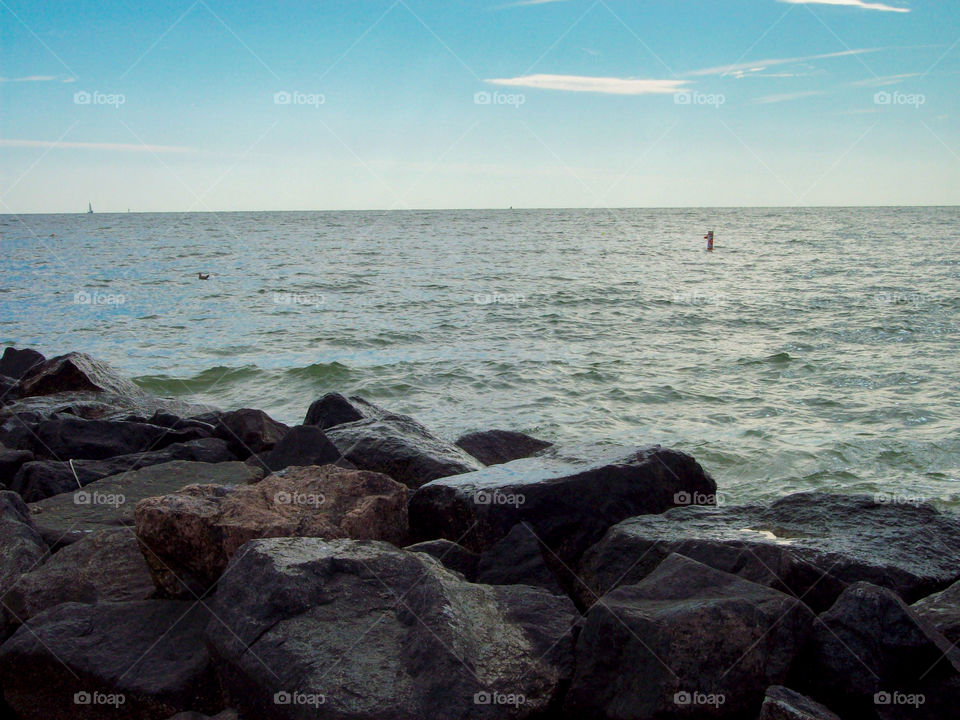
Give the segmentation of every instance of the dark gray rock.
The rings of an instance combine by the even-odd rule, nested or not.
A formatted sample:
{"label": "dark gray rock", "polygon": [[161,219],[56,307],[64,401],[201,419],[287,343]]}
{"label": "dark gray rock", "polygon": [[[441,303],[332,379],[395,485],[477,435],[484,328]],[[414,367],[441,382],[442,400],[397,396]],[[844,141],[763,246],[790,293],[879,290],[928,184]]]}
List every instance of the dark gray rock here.
{"label": "dark gray rock", "polygon": [[[222,708],[202,632],[210,616],[203,606],[184,602],[148,600],[132,602],[87,604],[64,603],[33,617],[0,648],[0,673],[4,679],[4,696],[22,720],[73,720],[79,717],[116,717],[162,720],[181,710],[192,709],[212,713]],[[107,696],[122,696],[122,704],[110,704]]]}
{"label": "dark gray rock", "polygon": [[47,609],[65,602],[92,603],[106,601],[125,601],[149,599],[153,595],[154,587],[150,574],[134,532],[128,528],[108,528],[90,534],[55,553],[47,562],[24,574],[4,599],[14,621],[21,623]]}
{"label": "dark gray rock", "polygon": [[384,411],[358,397],[348,399],[339,393],[328,393],[311,404],[308,410],[303,424],[317,426],[324,430],[340,425],[368,418],[379,417],[383,415]]}
{"label": "dark gray rock", "polygon": [[406,720],[539,717],[556,706],[563,684],[571,671],[573,607],[569,600],[529,586],[488,586],[468,583],[425,553],[402,551],[382,542],[288,538],[252,541],[239,550],[218,586],[213,610],[222,621],[209,623],[207,637],[230,704],[244,716],[279,718],[330,717],[346,720],[401,718]]}
{"label": "dark gray rock", "polygon": [[0,417],[0,442],[8,449],[33,451],[34,443],[34,434],[39,424],[45,418],[39,413],[28,411],[6,412]]}
{"label": "dark gray rock", "polygon": [[492,430],[469,433],[462,436],[456,440],[455,444],[487,466],[504,463],[519,459],[533,456],[552,446],[552,443],[535,438],[520,432],[494,429]]}
{"label": "dark gray rock", "polygon": [[237,461],[212,463],[177,460],[104,477],[86,485],[82,490],[57,495],[30,504],[30,512],[38,530],[50,547],[58,547],[78,541],[86,535],[101,529],[133,525],[135,504],[145,498],[166,495],[192,484],[240,485],[255,482],[263,477],[262,471]]}
{"label": "dark gray rock", "polygon": [[942,591],[926,597],[913,604],[912,609],[922,618],[931,624],[952,643],[960,644],[960,580]]}
{"label": "dark gray rock", "polygon": [[34,460],[34,454],[28,450],[10,450],[0,447],[0,482],[5,486],[10,486],[15,475],[21,466],[27,462]]}
{"label": "dark gray rock", "polygon": [[273,449],[288,431],[289,427],[274,420],[261,410],[246,408],[223,413],[216,413],[211,416],[199,416],[195,419],[212,424],[216,436],[226,441],[234,454],[241,459],[247,459],[250,455],[263,453]]}
{"label": "dark gray rock", "polygon": [[445,567],[460,573],[470,582],[476,582],[477,568],[480,556],[453,542],[445,539],[439,539],[417,543],[403,549],[413,552],[422,552],[432,556],[442,563]]}
{"label": "dark gray rock", "polygon": [[507,535],[479,557],[476,576],[476,582],[493,585],[506,585],[519,584],[541,587],[553,593],[560,594],[564,592],[555,575],[549,568],[545,559],[545,554],[549,557],[550,551],[541,543],[530,523],[517,523]]}
{"label": "dark gray rock", "polygon": [[19,383],[16,379],[0,374],[0,406],[9,405],[19,399]]}
{"label": "dark gray rock", "polygon": [[106,392],[118,395],[140,395],[143,391],[106,363],[95,359],[84,353],[72,352],[52,358],[34,366],[20,377],[20,392],[23,397],[48,395],[65,392]]}
{"label": "dark gray rock", "polygon": [[310,425],[300,425],[290,429],[276,445],[273,449],[257,457],[257,463],[269,471],[276,471],[293,466],[306,466],[332,464],[342,464],[343,458],[340,452],[319,427]]}
{"label": "dark gray rock", "polygon": [[435,436],[429,430],[409,416],[385,413],[381,417],[370,418],[336,426],[326,431],[327,436],[336,446],[343,456],[358,468],[384,473],[414,489],[434,479],[481,469],[481,463],[458,447]]}
{"label": "dark gray rock", "polygon": [[824,703],[842,716],[859,719],[897,720],[911,718],[930,720],[954,717],[960,702],[960,653],[931,625],[917,615],[891,590],[866,583],[857,583],[847,588],[830,610],[820,615],[816,624],[811,649],[800,663],[791,685]]}
{"label": "dark gray rock", "polygon": [[878,503],[866,496],[847,496],[812,492],[786,496],[768,506],[751,505],[714,508],[693,506],[671,510],[663,515],[631,518],[615,526],[582,560],[578,574],[591,592],[591,600],[619,584],[635,583],[653,569],[662,558],[676,551],[716,568],[795,595],[819,612],[829,608],[847,584],[863,580],[893,589],[912,601],[942,588],[960,577],[960,517],[926,505],[897,505]]}
{"label": "dark gray rock", "polygon": [[576,645],[576,673],[564,705],[570,717],[587,720],[615,717],[622,720],[636,720],[703,717],[718,718],[754,718],[760,709],[767,687],[785,680],[795,656],[810,635],[814,615],[803,603],[782,593],[708,567],[679,555],[671,555],[640,584],[619,587],[591,608]]}
{"label": "dark gray rock", "polygon": [[40,423],[36,431],[36,453],[47,459],[65,461],[71,459],[105,459],[118,456],[160,450],[170,445],[206,438],[210,434],[196,428],[173,429],[145,423],[102,420],[90,420],[66,416],[58,416]]}
{"label": "dark gray rock", "polygon": [[823,705],[801,694],[782,686],[772,686],[767,691],[758,720],[842,720]]}
{"label": "dark gray rock", "polygon": [[0,638],[6,637],[9,631],[11,616],[5,602],[6,597],[17,584],[23,574],[41,565],[47,558],[49,552],[39,533],[33,524],[27,507],[16,493],[0,490]]}
{"label": "dark gray rock", "polygon": [[529,522],[541,541],[569,566],[612,525],[628,517],[644,513],[659,513],[674,506],[679,492],[697,493],[712,497],[717,488],[713,480],[689,455],[657,446],[641,450],[615,452],[591,464],[570,463],[551,457],[528,458],[486,468],[480,471],[432,481],[415,492],[410,505],[411,538],[416,541],[442,537],[456,541],[475,552],[488,551],[519,522]]}
{"label": "dark gray rock", "polygon": [[34,502],[63,493],[71,493],[81,487],[106,477],[147,467],[179,460],[209,463],[221,463],[233,461],[237,458],[229,451],[227,443],[217,438],[206,438],[170,445],[161,450],[119,456],[104,460],[46,461],[26,462],[14,477],[10,488],[21,494],[26,502]]}
{"label": "dark gray rock", "polygon": [[0,360],[0,374],[18,380],[35,367],[45,362],[46,358],[39,352],[30,348],[18,349],[11,347],[6,347]]}

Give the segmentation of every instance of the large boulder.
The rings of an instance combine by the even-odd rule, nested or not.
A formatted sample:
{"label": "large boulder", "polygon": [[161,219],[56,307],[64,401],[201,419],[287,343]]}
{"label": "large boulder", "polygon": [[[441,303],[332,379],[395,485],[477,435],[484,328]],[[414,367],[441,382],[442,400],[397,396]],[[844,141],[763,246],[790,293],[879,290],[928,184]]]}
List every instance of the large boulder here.
{"label": "large boulder", "polygon": [[279,440],[273,449],[261,455],[250,458],[250,462],[261,465],[269,471],[276,471],[293,466],[306,466],[342,463],[343,459],[340,452],[319,427],[310,425],[300,425],[292,428]]}
{"label": "large boulder", "polygon": [[83,489],[57,495],[30,504],[30,512],[38,530],[50,547],[58,547],[75,542],[98,529],[134,525],[134,509],[139,500],[175,492],[188,485],[213,483],[227,485],[252,483],[264,477],[262,471],[237,461],[214,463],[175,460],[131,471],[124,471],[97,480],[86,485]]}
{"label": "large boulder", "polygon": [[129,528],[109,528],[92,533],[55,553],[46,563],[24,574],[4,599],[13,619],[21,623],[47,609],[64,602],[89,603],[107,601],[123,601],[148,599],[153,595],[154,585],[133,531]]}
{"label": "large boulder", "polygon": [[635,720],[701,717],[720,718],[754,718],[760,709],[767,687],[785,681],[795,656],[808,639],[815,616],[802,602],[785,594],[714,569],[679,555],[671,555],[640,584],[619,587],[592,607],[577,642],[575,675],[564,705],[570,716],[585,720],[616,717],[622,720]]}
{"label": "large boulder", "polygon": [[456,440],[455,444],[485,465],[491,465],[500,464],[535,455],[552,446],[552,443],[535,438],[520,432],[494,429],[492,430],[469,433],[462,436]]}
{"label": "large boulder", "polygon": [[136,507],[137,533],[158,589],[171,597],[189,597],[202,594],[214,585],[239,547],[255,538],[296,536],[385,540],[400,545],[407,537],[407,488],[384,475],[365,471],[347,470],[329,466],[297,467],[269,476],[255,485],[232,487],[209,485],[191,485],[173,494],[143,500]]}
{"label": "large boulder", "polygon": [[45,362],[46,358],[39,352],[30,348],[19,349],[9,346],[4,349],[3,354],[0,358],[0,374],[18,380],[34,368]]}
{"label": "large boulder", "polygon": [[86,459],[104,459],[124,455],[159,450],[175,443],[182,443],[209,437],[209,433],[197,428],[172,429],[146,423],[103,420],[90,420],[61,415],[40,423],[36,432],[36,454],[53,460]]}
{"label": "large boulder", "polygon": [[244,717],[279,718],[334,717],[340,720],[510,718],[542,717],[556,706],[571,671],[573,625],[577,614],[568,599],[528,586],[488,586],[469,583],[424,553],[402,551],[381,542],[286,538],[254,541],[238,552],[218,587],[213,610],[222,622],[211,622],[206,635],[228,698]]}
{"label": "large boulder", "polygon": [[912,609],[922,618],[932,625],[952,643],[960,644],[960,580],[939,593],[935,593],[920,600],[912,605]]}
{"label": "large boulder", "polygon": [[312,403],[308,409],[303,425],[317,426],[323,430],[344,424],[367,418],[380,417],[386,412],[361,398],[355,396],[348,399],[339,393],[328,393]]}
{"label": "large boulder", "polygon": [[338,425],[327,430],[326,434],[346,459],[359,468],[383,473],[414,489],[434,479],[481,469],[481,463],[458,447],[435,436],[424,426],[409,416],[385,412],[378,416]]}
{"label": "large boulder", "polygon": [[798,596],[819,612],[830,607],[848,583],[863,580],[891,588],[911,601],[942,588],[960,576],[960,517],[926,505],[895,505],[879,503],[868,497],[811,492],[789,495],[768,505],[709,507],[691,505],[656,516],[630,518],[610,529],[604,538],[584,556],[578,573],[594,599],[618,585],[638,582],[671,552],[681,553],[713,567]]}
{"label": "large boulder", "polygon": [[106,363],[95,359],[84,353],[73,352],[55,357],[34,366],[20,378],[20,392],[23,397],[48,395],[65,392],[81,392],[107,393],[132,396],[142,394],[141,389]]}
{"label": "large boulder", "polygon": [[232,411],[198,416],[194,419],[213,424],[215,435],[227,442],[232,452],[241,459],[245,459],[252,455],[266,452],[273,449],[289,430],[289,427],[273,419],[261,410],[244,408]]}
{"label": "large boulder", "polygon": [[493,585],[521,584],[541,587],[557,594],[564,592],[554,572],[550,570],[547,561],[550,557],[550,551],[542,543],[529,523],[517,523],[506,536],[478,558],[475,582]]}
{"label": "large boulder", "polygon": [[0,649],[0,670],[5,698],[21,720],[67,720],[115,717],[162,720],[181,710],[192,709],[212,713],[222,708],[202,630],[211,616],[202,605],[183,602],[150,600],[130,602],[85,604],[65,603],[43,612],[28,621]]}
{"label": "large boulder", "polygon": [[414,492],[410,505],[411,538],[415,541],[444,538],[458,542],[474,552],[484,552],[508,534],[517,523],[528,522],[540,540],[568,566],[601,537],[608,527],[628,517],[644,513],[660,513],[674,506],[679,493],[695,493],[711,499],[716,492],[715,482],[693,458],[683,453],[654,446],[644,450],[616,453],[593,463],[572,463],[553,457],[528,458],[486,468],[476,472],[435,480]]}
{"label": "large boulder", "polygon": [[921,618],[891,590],[863,582],[849,586],[829,611],[820,615],[816,624],[810,651],[798,665],[797,675],[792,684],[837,711],[841,716],[860,719],[895,720],[911,718],[930,720],[954,717],[960,702],[960,652],[930,624]]}
{"label": "large boulder", "polygon": [[27,507],[15,492],[0,491],[0,638],[6,637],[10,621],[16,622],[16,618],[12,617],[6,605],[5,598],[19,581],[22,575],[39,566],[45,561],[49,553],[48,549],[32,522]]}
{"label": "large boulder", "polygon": [[480,556],[453,542],[445,539],[438,539],[409,545],[405,549],[412,552],[422,552],[432,556],[449,569],[461,573],[469,582],[475,582]]}
{"label": "large boulder", "polygon": [[841,720],[838,716],[821,704],[808,697],[780,685],[768,688],[758,720]]}
{"label": "large boulder", "polygon": [[235,456],[229,451],[226,442],[216,438],[207,438],[170,445],[161,450],[123,455],[104,460],[36,461],[24,463],[13,478],[10,487],[22,495],[26,502],[35,502],[54,495],[70,492],[100,479],[154,465],[168,463],[177,460],[210,463],[222,463],[236,460]]}

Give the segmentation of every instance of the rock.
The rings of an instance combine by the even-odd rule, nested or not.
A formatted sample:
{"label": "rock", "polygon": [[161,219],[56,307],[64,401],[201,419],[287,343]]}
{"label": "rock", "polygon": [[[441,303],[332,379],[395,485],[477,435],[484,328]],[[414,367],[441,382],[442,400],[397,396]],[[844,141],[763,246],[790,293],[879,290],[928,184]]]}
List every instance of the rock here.
{"label": "rock", "polygon": [[460,573],[470,582],[476,582],[477,568],[480,556],[451,541],[443,539],[415,543],[403,549],[413,552],[422,552],[432,556],[449,569]]}
{"label": "rock", "polygon": [[455,444],[487,466],[504,463],[519,459],[533,456],[552,446],[552,443],[534,438],[521,432],[494,429],[486,431],[466,434],[457,439]]}
{"label": "rock", "polygon": [[327,466],[297,467],[269,476],[255,485],[232,487],[212,485],[191,485],[173,494],[141,500],[136,509],[137,533],[158,589],[170,597],[188,597],[202,594],[214,585],[239,547],[254,538],[294,536],[385,540],[400,545],[407,538],[407,488],[381,474]]}
{"label": "rock", "polygon": [[553,572],[549,569],[544,557],[545,552],[549,557],[549,550],[543,547],[529,523],[517,523],[507,535],[479,557],[475,582],[493,585],[503,585],[520,584],[541,587],[557,594],[564,592]]}
{"label": "rock", "polygon": [[148,600],[154,592],[154,586],[133,530],[128,528],[110,528],[95,532],[58,551],[44,564],[23,575],[4,600],[13,617],[19,624],[47,609],[64,602],[90,603],[108,601]]}
{"label": "rock", "polygon": [[937,719],[953,717],[960,702],[960,653],[931,625],[917,615],[891,590],[863,582],[849,586],[829,611],[820,615],[815,626],[811,652],[798,665],[798,673],[792,684],[846,717],[890,719],[899,718]]}
{"label": "rock", "polygon": [[106,392],[118,395],[137,395],[144,392],[129,380],[123,377],[109,365],[84,353],[73,352],[49,359],[34,367],[23,375],[20,380],[21,395],[25,397],[47,395],[69,391]]}
{"label": "rock", "polygon": [[11,450],[0,448],[0,483],[6,486],[10,486],[16,473],[22,465],[35,459],[33,453],[28,450]]}
{"label": "rock", "polygon": [[269,471],[276,471],[293,466],[304,466],[334,464],[343,461],[343,456],[318,426],[300,425],[290,429],[276,445],[273,449],[257,457],[257,462]]}
{"label": "rock", "polygon": [[27,411],[21,412],[4,412],[0,426],[0,442],[8,449],[28,450],[32,452],[35,431],[44,418],[38,413]]}
{"label": "rock", "polygon": [[756,717],[769,685],[781,683],[787,675],[795,655],[809,636],[815,616],[803,603],[782,593],[711,568],[679,555],[672,555],[639,584],[618,587],[590,609],[576,646],[576,672],[565,702],[565,710],[573,717],[584,720],[614,717],[624,720],[635,720],[700,717],[723,718]]}
{"label": "rock", "polygon": [[683,492],[713,496],[717,485],[689,455],[657,446],[627,454],[623,450],[591,464],[568,463],[558,458],[542,457],[523,459],[458,476],[436,480],[415,491],[410,504],[411,537],[415,541],[443,537],[458,542],[474,552],[488,551],[519,522],[529,522],[541,541],[568,566],[602,536],[609,526],[626,518],[643,513],[658,513],[676,505],[675,495]]}
{"label": "rock", "polygon": [[679,552],[711,566],[796,595],[819,612],[830,607],[847,584],[863,580],[893,589],[911,601],[940,589],[960,577],[960,517],[940,511],[929,505],[895,505],[879,503],[865,496],[846,496],[812,492],[786,496],[767,506],[749,505],[714,508],[693,506],[672,510],[662,515],[631,518],[611,529],[599,544],[582,559],[579,575],[595,596],[609,591],[615,583],[636,583],[670,552]]}
{"label": "rock", "polygon": [[172,444],[207,438],[210,434],[195,428],[176,430],[144,423],[103,420],[89,420],[66,416],[59,416],[40,423],[36,431],[36,453],[48,459],[65,461],[71,459],[105,459],[118,456],[160,450]]}
{"label": "rock", "polygon": [[831,712],[828,708],[805,696],[782,686],[771,686],[767,691],[758,720],[841,720],[838,716]]}
{"label": "rock", "polygon": [[0,491],[0,638],[7,637],[10,617],[6,605],[6,597],[19,581],[22,575],[42,564],[48,556],[48,549],[32,522],[27,507],[16,493],[7,491]]}
{"label": "rock", "polygon": [[3,354],[0,358],[0,374],[18,380],[34,368],[44,363],[46,359],[42,354],[35,350],[27,348],[19,350],[9,346],[4,349]]}
{"label": "rock", "polygon": [[38,530],[49,545],[55,548],[78,541],[88,534],[106,528],[134,525],[134,507],[141,499],[172,493],[188,485],[212,483],[227,485],[255,482],[263,476],[262,471],[237,461],[217,463],[196,462],[176,460],[131,471],[124,471],[92,482],[79,491],[57,495],[30,504],[30,512]]}
{"label": "rock", "polygon": [[381,417],[369,418],[336,426],[326,431],[327,436],[340,451],[345,458],[359,468],[383,473],[414,489],[433,479],[479,470],[482,466],[477,460],[454,445],[438,438],[422,425],[408,416],[384,412]]}
{"label": "rock", "polygon": [[106,477],[176,460],[182,460],[209,463],[221,463],[233,461],[235,457],[228,449],[227,443],[217,438],[206,438],[189,442],[170,445],[161,450],[119,456],[105,460],[39,461],[25,463],[13,478],[11,488],[22,495],[25,501],[33,503],[58,494],[72,492],[78,489],[78,482],[81,487]]}
{"label": "rock", "polygon": [[349,400],[339,393],[328,393],[310,405],[303,423],[305,425],[317,426],[324,430],[340,425],[368,418],[380,417],[386,412],[358,397],[354,397]]}
{"label": "rock", "polygon": [[960,580],[942,591],[926,597],[912,605],[912,609],[923,619],[932,625],[952,643],[960,643]]}
{"label": "rock", "polygon": [[0,649],[0,674],[4,679],[4,696],[22,720],[72,720],[79,717],[123,717],[147,720],[161,720],[188,707],[214,713],[222,707],[202,635],[210,615],[203,606],[185,602],[148,600],[132,602],[86,604],[64,603],[35,616],[17,631]]}
{"label": "rock", "polygon": [[241,409],[233,411],[215,414],[212,418],[206,415],[195,418],[205,422],[212,419],[216,435],[227,442],[232,452],[240,459],[245,459],[251,455],[270,451],[284,436],[289,431],[289,427],[274,420],[261,410],[249,409]]}
{"label": "rock", "polygon": [[0,374],[0,406],[11,404],[19,399],[19,383],[16,379]]}
{"label": "rock", "polygon": [[228,709],[212,717],[201,713],[193,712],[187,712],[177,713],[168,720],[241,720],[235,710]]}
{"label": "rock", "polygon": [[425,553],[401,551],[382,542],[293,538],[252,541],[238,552],[218,586],[213,610],[223,622],[210,622],[206,636],[229,701],[244,717],[299,718],[321,716],[349,720],[400,718],[407,720],[542,717],[556,706],[571,669],[572,632],[576,612],[568,599],[528,586],[488,586],[468,583]]}

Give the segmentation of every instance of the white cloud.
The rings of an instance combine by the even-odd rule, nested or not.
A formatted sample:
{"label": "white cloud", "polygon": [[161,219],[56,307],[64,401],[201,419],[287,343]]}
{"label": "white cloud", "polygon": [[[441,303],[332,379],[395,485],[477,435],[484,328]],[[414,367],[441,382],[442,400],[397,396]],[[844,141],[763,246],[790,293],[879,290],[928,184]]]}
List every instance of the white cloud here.
{"label": "white cloud", "polygon": [[502,9],[525,6],[538,5],[566,1],[564,0],[519,0],[516,2],[510,3],[498,6],[493,9]]}
{"label": "white cloud", "polygon": [[904,74],[894,75],[867,79],[850,83],[852,86],[867,87],[878,87],[895,84],[908,79],[921,76],[921,73],[908,73]]}
{"label": "white cloud", "polygon": [[770,104],[795,100],[827,94],[823,91],[802,91],[799,92],[771,95],[755,99],[751,104]]}
{"label": "white cloud", "polygon": [[817,4],[854,7],[866,10],[872,10],[890,12],[906,13],[910,12],[910,8],[897,7],[881,3],[867,2],[863,0],[778,0],[779,2],[793,4]]}
{"label": "white cloud", "polygon": [[562,75],[536,74],[512,78],[486,79],[488,83],[505,86],[557,90],[573,92],[586,92],[621,95],[672,94],[682,90],[688,81],[681,80],[666,80]]}
{"label": "white cloud", "polygon": [[799,57],[767,59],[708,68],[687,73],[688,76],[731,75],[739,78],[748,76],[752,73],[756,73],[771,67],[789,64],[802,63],[816,60],[858,55],[875,52],[889,48],[868,48],[864,49],[849,50],[831,53]]}
{"label": "white cloud", "polygon": [[42,82],[59,81],[65,83],[75,82],[76,78],[66,75],[49,76],[43,75],[34,75],[36,76],[17,77],[19,78],[0,77],[0,83],[19,82]]}
{"label": "white cloud", "polygon": [[29,147],[52,148],[81,149],[135,152],[170,153],[175,152],[192,152],[192,148],[177,146],[150,145],[111,143],[69,142],[41,140],[11,139],[0,139],[0,147]]}

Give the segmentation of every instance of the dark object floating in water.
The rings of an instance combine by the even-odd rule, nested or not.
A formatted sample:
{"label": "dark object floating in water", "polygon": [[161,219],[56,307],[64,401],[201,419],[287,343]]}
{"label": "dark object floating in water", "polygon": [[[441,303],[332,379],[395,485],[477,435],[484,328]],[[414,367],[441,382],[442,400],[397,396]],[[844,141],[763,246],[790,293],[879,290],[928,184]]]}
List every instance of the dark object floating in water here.
{"label": "dark object floating in water", "polygon": [[88,209],[87,214],[93,214],[92,205],[92,203],[88,202]]}
{"label": "dark object floating in water", "polygon": [[204,274],[200,272],[198,272],[198,279],[203,280],[208,280],[210,276],[209,272],[208,274]]}

